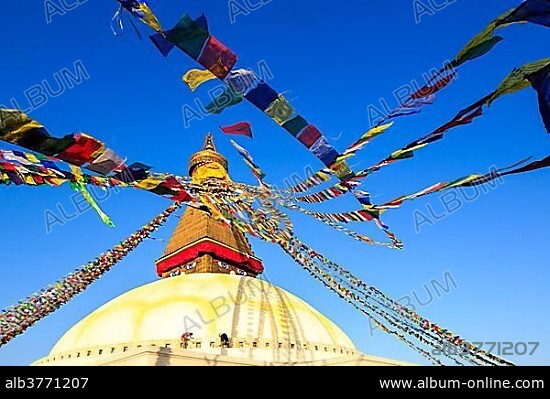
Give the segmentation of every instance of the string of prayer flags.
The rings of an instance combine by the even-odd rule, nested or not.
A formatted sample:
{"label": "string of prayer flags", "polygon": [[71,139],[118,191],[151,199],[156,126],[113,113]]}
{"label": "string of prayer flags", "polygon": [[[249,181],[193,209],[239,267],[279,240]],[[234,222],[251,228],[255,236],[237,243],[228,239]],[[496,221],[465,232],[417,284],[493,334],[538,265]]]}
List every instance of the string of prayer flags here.
{"label": "string of prayer flags", "polygon": [[[172,48],[167,42],[172,43],[229,85],[228,89],[206,107],[208,113],[221,113],[228,107],[240,103],[245,98],[263,112],[267,113],[274,121],[288,130],[287,123],[293,122],[295,111],[282,95],[278,93],[265,82],[261,81],[252,71],[241,69],[232,71],[237,61],[237,56],[227,47],[210,35],[205,17],[195,20],[191,19],[188,15],[184,15],[174,28],[162,34],[153,35],[151,39],[158,48],[162,55],[167,56]],[[332,164],[328,164],[335,159],[337,152],[329,143],[327,139],[320,140],[321,134],[315,127],[306,122],[305,133],[300,128],[292,134],[309,149],[319,140],[312,152],[334,171],[338,178],[342,179],[352,176],[353,172],[343,160]]]}
{"label": "string of prayer flags", "polygon": [[0,312],[0,346],[5,345],[32,326],[57,310],[79,294],[86,290],[93,283],[100,278],[134,250],[164,224],[172,214],[180,208],[181,204],[177,203],[172,205],[150,222],[121,242],[83,267],[77,269],[65,277],[21,301],[5,309]]}
{"label": "string of prayer flags", "polygon": [[54,158],[50,158],[40,154],[27,153],[15,150],[0,150],[0,159],[4,159],[10,161],[14,161],[19,163],[23,165],[31,165],[48,168],[52,169],[59,170],[56,164],[57,160]]}
{"label": "string of prayer flags", "polygon": [[26,166],[15,164],[6,160],[0,160],[0,184],[7,185],[11,184],[36,186],[47,185],[57,187],[68,181],[69,174],[65,174],[54,170],[43,167],[39,167],[32,165],[26,165]]}
{"label": "string of prayer flags", "polygon": [[310,194],[296,198],[297,201],[308,203],[319,203],[339,197],[349,192],[352,188],[357,187],[360,183],[353,181],[348,181],[346,182],[340,182],[329,188],[319,192]]}
{"label": "string of prayer flags", "polygon": [[40,153],[46,156],[53,156],[70,164],[80,166],[87,164],[87,168],[101,174],[106,175],[122,165],[124,161],[111,150],[107,149],[101,141],[82,133],[75,135],[68,135],[60,139],[52,137],[42,125],[18,110],[0,109],[0,119],[3,123],[0,128],[0,139]]}
{"label": "string of prayer flags", "polygon": [[[168,196],[171,200],[185,202],[193,200],[182,184],[171,175],[167,174],[150,177],[149,173],[150,167],[141,163],[135,163],[126,167],[124,159],[110,149],[105,149],[104,144],[92,137],[81,133],[75,136],[69,135],[59,139],[50,136],[44,127],[20,111],[7,109],[0,109],[0,139],[4,140],[17,138],[13,143],[29,149],[41,152],[43,157],[55,156],[73,166],[77,167],[84,180],[78,180],[71,174],[64,172],[64,176],[74,184],[74,188],[82,191],[78,183],[97,185],[102,187],[125,186],[129,185],[158,194],[155,190],[162,190],[162,196]],[[50,180],[55,177],[26,174],[22,177],[10,169],[10,181],[16,184],[24,184],[23,178],[30,184],[43,178],[53,185],[61,185],[61,180]],[[31,162],[31,155],[23,155],[14,152],[6,154],[21,163]],[[52,159],[40,159],[40,166],[51,170],[58,169]],[[80,166],[104,176],[100,177],[81,174]],[[36,137],[33,133],[36,129],[40,129],[42,141],[28,139],[29,135]],[[55,179],[63,179],[60,175]],[[105,177],[113,173],[112,177]]]}
{"label": "string of prayer flags", "polygon": [[253,137],[252,130],[251,126],[249,122],[239,122],[231,126],[220,127],[223,133],[227,134],[240,135],[245,136],[252,139]]}
{"label": "string of prayer flags", "polygon": [[[503,38],[494,34],[497,28],[518,22],[530,22],[539,24],[549,26],[549,18],[550,0],[527,0],[515,9],[508,11],[494,20],[481,32],[472,39],[459,53],[454,60],[446,65],[427,82],[427,84],[416,92],[405,101],[405,104],[412,100],[433,95],[447,86],[455,79],[456,75],[455,69],[459,66],[467,62],[478,58],[484,55],[493,49]],[[419,112],[419,108],[411,110],[405,109],[403,113],[402,106],[398,108],[382,120],[379,124],[384,123],[398,116],[410,115]]]}
{"label": "string of prayer flags", "polygon": [[[376,288],[367,284],[356,277],[349,271],[327,259],[317,252],[312,250],[303,243],[296,243],[300,248],[307,253],[310,258],[320,262],[321,270],[325,265],[325,279],[333,285],[336,279],[339,283],[337,287],[341,296],[345,298],[357,308],[363,311],[365,306],[388,321],[392,327],[396,328],[420,341],[423,345],[427,345],[433,348],[441,348],[442,343],[457,347],[462,347],[466,345],[471,349],[476,347],[456,334],[433,323],[388,296]],[[468,355],[457,351],[453,352],[465,361],[475,364],[504,365],[513,365],[512,363],[482,350],[476,351],[471,350]],[[423,355],[430,352],[420,350]],[[455,361],[449,354],[443,354]],[[418,346],[412,344],[415,349],[419,350]],[[429,351],[434,354],[433,350]]]}
{"label": "string of prayer flags", "polygon": [[[424,106],[433,104],[435,100],[435,96],[433,93],[429,94],[424,94],[417,91],[417,92],[410,96],[405,100],[397,107],[388,113],[384,116],[376,123],[374,127],[379,127],[385,124],[390,121],[395,119],[399,117],[412,115],[416,114],[421,113]],[[420,90],[428,90],[431,86],[427,86]]]}
{"label": "string of prayer flags", "polygon": [[[545,168],[550,166],[550,156],[541,160],[535,161],[523,166],[516,168],[517,164],[496,171],[492,171],[484,175],[476,174],[466,176],[451,182],[444,182],[438,183],[412,194],[399,197],[385,204],[371,207],[371,209],[383,210],[399,208],[406,201],[412,200],[420,197],[439,192],[461,187],[471,187],[486,184],[497,179],[501,179],[505,176],[522,173]],[[526,163],[524,160],[518,164]]]}
{"label": "string of prayer flags", "polygon": [[185,84],[189,87],[191,91],[194,91],[202,84],[213,79],[216,79],[216,75],[215,75],[209,70],[192,69],[184,75],[182,79]]}
{"label": "string of prayer flags", "polygon": [[[367,284],[342,267],[329,260],[294,237],[290,240],[278,242],[285,252],[291,256],[295,261],[313,276],[341,298],[372,319],[375,324],[385,332],[395,336],[435,364],[444,365],[436,356],[436,349],[446,345],[459,348],[470,344],[466,340],[448,330],[441,327],[395,301],[376,288]],[[439,351],[439,356],[444,356],[457,365],[462,365],[466,363],[478,365],[510,365],[512,363],[484,351],[470,351],[466,353],[456,349],[456,351]]]}
{"label": "string of prayer flags", "polygon": [[378,126],[371,129],[363,135],[354,143],[343,152],[339,159],[346,159],[354,155],[363,148],[367,145],[376,137],[386,132],[393,124],[393,122],[387,124]]}
{"label": "string of prayer flags", "polygon": [[476,179],[471,181],[465,182],[460,185],[465,187],[481,185],[497,179],[501,179],[506,176],[511,175],[524,173],[548,167],[550,167],[550,156],[543,158],[545,159],[534,161],[521,167],[513,168],[509,171],[510,167],[499,170],[495,172],[491,172]]}
{"label": "string of prayer flags", "polygon": [[245,149],[232,140],[231,139],[231,143],[243,158],[244,162],[248,165],[255,177],[261,182],[266,176],[260,168],[254,161],[250,153]]}
{"label": "string of prayer flags", "polygon": [[410,143],[406,146],[392,153],[386,158],[373,166],[358,172],[354,178],[357,180],[362,179],[388,165],[400,160],[408,159],[414,157],[416,151],[444,138],[445,133],[451,129],[460,126],[472,123],[474,119],[482,115],[484,106],[494,93],[494,92],[460,111],[455,117],[435,130],[431,133]]}
{"label": "string of prayer flags", "polygon": [[352,174],[345,161],[339,161],[335,166],[335,161],[338,156],[338,152],[330,144],[327,139],[314,125],[310,124],[301,116],[296,114],[296,112],[283,96],[279,94],[265,82],[261,82],[245,94],[245,98],[259,109],[269,115],[272,119],[295,137],[319,159],[327,166],[334,167],[335,173],[341,179]]}
{"label": "string of prayer flags", "polygon": [[310,212],[317,217],[340,223],[365,222],[369,222],[373,221],[376,217],[373,213],[363,209],[360,210],[349,212],[334,213]]}
{"label": "string of prayer flags", "polygon": [[368,237],[346,228],[346,227],[339,224],[335,221],[328,218],[322,213],[310,211],[299,206],[293,203],[285,203],[285,207],[289,209],[298,211],[310,216],[318,220],[332,228],[343,233],[352,238],[360,242],[366,243],[370,245],[376,245],[381,246],[388,247],[392,248],[393,246],[387,243],[375,241]]}
{"label": "string of prayer flags", "polygon": [[333,175],[333,171],[329,168],[325,168],[317,172],[304,181],[298,183],[291,187],[287,189],[287,191],[297,193],[302,193],[307,191],[314,187],[330,180]]}

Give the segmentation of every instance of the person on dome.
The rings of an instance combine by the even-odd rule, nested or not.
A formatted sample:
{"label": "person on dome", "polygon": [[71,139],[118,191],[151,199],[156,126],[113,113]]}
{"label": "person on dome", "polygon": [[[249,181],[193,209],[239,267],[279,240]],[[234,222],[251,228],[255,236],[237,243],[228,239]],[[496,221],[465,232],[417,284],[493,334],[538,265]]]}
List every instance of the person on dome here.
{"label": "person on dome", "polygon": [[192,339],[193,333],[185,332],[181,337],[181,346],[183,349],[187,349],[189,345],[189,341]]}
{"label": "person on dome", "polygon": [[221,347],[224,348],[228,348],[230,347],[230,343],[228,335],[225,333],[221,333],[223,334],[220,334]]}

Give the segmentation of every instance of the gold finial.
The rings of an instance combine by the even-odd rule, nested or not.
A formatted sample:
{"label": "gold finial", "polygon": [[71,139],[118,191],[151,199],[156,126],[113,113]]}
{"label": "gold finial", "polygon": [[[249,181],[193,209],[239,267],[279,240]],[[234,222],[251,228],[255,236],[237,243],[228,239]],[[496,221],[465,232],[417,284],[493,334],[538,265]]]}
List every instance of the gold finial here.
{"label": "gold finial", "polygon": [[208,133],[205,139],[205,142],[203,147],[203,151],[206,150],[217,152],[214,144],[213,137],[212,133]]}

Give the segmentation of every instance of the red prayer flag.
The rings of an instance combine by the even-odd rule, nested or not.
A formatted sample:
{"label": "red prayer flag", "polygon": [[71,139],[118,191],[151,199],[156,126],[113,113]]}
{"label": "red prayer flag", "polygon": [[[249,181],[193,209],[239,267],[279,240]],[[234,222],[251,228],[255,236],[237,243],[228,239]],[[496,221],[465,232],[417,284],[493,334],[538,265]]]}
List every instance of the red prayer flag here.
{"label": "red prayer flag", "polygon": [[237,61],[237,56],[229,49],[215,38],[211,36],[208,40],[199,57],[198,62],[203,66],[209,70],[216,76],[221,79],[225,79],[236,63]]}
{"label": "red prayer flag", "polygon": [[249,122],[240,122],[233,125],[224,127],[220,127],[220,128],[224,133],[228,134],[232,134],[245,136],[251,138],[253,137],[251,126]]}
{"label": "red prayer flag", "polygon": [[56,157],[71,164],[79,166],[91,161],[96,158],[104,147],[104,144],[92,137],[82,134],[78,134],[75,138],[75,142],[65,149],[59,154]]}
{"label": "red prayer flag", "polygon": [[318,129],[313,125],[309,125],[297,136],[298,140],[305,146],[309,149],[313,146],[313,145],[322,135]]}
{"label": "red prayer flag", "polygon": [[450,74],[439,79],[438,81],[431,85],[429,84],[420,89],[411,96],[411,98],[416,99],[427,97],[436,93],[444,88],[453,81],[456,76],[454,72]]}
{"label": "red prayer flag", "polygon": [[180,192],[170,198],[171,200],[179,202],[185,202],[194,201],[194,198],[187,193],[187,191],[183,190],[180,191]]}

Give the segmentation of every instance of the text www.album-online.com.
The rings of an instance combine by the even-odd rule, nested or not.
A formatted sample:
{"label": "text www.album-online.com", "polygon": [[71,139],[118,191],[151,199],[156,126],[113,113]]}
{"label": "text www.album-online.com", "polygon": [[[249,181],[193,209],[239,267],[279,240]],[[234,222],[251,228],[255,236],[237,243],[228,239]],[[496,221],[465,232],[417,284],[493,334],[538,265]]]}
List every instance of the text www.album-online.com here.
{"label": "text www.album-online.com", "polygon": [[420,389],[436,389],[440,388],[449,389],[457,389],[461,388],[474,389],[508,389],[512,388],[525,389],[544,389],[545,384],[543,380],[524,380],[520,379],[513,381],[506,379],[501,380],[492,378],[478,379],[470,379],[463,381],[456,379],[446,380],[448,379],[437,379],[430,377],[416,380],[402,379],[380,380],[380,387],[384,389],[388,388],[391,389],[407,388]]}

